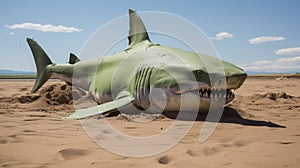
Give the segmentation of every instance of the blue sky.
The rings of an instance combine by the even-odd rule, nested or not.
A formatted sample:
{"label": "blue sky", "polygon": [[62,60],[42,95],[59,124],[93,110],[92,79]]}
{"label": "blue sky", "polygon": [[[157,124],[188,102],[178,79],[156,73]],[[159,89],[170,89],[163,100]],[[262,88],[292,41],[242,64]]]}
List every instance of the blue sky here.
{"label": "blue sky", "polygon": [[[246,71],[293,72],[300,72],[300,23],[298,18],[300,15],[300,1],[296,0],[274,0],[270,1],[254,0],[243,1],[233,0],[208,0],[204,1],[198,0],[183,1],[173,0],[160,0],[142,1],[124,0],[96,1],[52,0],[38,1],[30,0],[24,1],[8,0],[0,1],[0,56],[1,60],[0,65],[0,69],[9,69],[18,70],[35,71],[35,66],[29,48],[26,43],[26,37],[32,37],[40,43],[54,62],[63,63],[67,61],[70,52],[77,54],[92,33],[100,27],[111,20],[120,16],[127,14],[129,8],[139,11],[155,11],[170,12],[188,19],[204,31],[218,51],[222,59],[243,67]],[[48,32],[45,32],[45,25],[52,25],[52,28],[48,26]],[[54,32],[58,29],[65,32]],[[58,25],[65,26],[59,28]],[[29,26],[31,30],[25,28]]]}

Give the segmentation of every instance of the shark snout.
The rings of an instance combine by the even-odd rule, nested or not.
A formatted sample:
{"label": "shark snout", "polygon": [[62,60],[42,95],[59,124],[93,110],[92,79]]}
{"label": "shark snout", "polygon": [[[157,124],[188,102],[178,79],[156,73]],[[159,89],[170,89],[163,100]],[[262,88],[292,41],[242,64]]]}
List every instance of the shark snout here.
{"label": "shark snout", "polygon": [[247,74],[245,73],[242,73],[238,74],[232,75],[228,77],[226,77],[226,82],[227,88],[229,88],[236,89],[240,87],[246,79],[247,78]]}

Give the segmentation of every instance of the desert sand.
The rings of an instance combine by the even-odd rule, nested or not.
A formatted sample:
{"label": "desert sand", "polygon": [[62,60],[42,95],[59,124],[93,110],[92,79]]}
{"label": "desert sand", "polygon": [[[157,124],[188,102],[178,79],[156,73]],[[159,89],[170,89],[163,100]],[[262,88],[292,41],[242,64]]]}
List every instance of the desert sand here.
{"label": "desert sand", "polygon": [[[42,168],[47,167],[108,167],[113,168],[128,167],[172,167],[176,168],[183,167],[205,167],[209,168],[218,167],[242,167],[246,168],[265,167],[299,167],[300,161],[300,77],[261,76],[255,77],[250,76],[236,93],[236,99],[226,107],[220,122],[215,130],[208,140],[200,144],[198,140],[199,133],[204,123],[203,119],[199,118],[188,133],[177,145],[162,153],[148,157],[137,158],[122,156],[112,153],[97,144],[85,133],[78,120],[65,120],[61,118],[74,110],[70,87],[61,82],[54,80],[49,81],[41,90],[34,94],[30,93],[35,80],[0,80],[0,167],[37,167]],[[136,122],[118,117],[112,117],[106,118],[115,128],[125,134],[136,136],[144,136],[157,134],[168,127],[175,120],[162,116],[156,120],[146,123]]]}

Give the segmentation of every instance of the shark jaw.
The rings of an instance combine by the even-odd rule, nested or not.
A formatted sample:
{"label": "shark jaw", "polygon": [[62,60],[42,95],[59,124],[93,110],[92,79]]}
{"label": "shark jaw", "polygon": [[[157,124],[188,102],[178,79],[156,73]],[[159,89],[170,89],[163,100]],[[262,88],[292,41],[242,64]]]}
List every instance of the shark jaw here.
{"label": "shark jaw", "polygon": [[[196,95],[200,97],[200,99],[206,99],[210,100],[214,99],[218,100],[219,99],[224,99],[226,100],[226,104],[233,100],[235,96],[234,93],[234,89],[224,89],[218,88],[220,89],[202,88],[198,89],[200,90],[192,90],[187,92],[179,93],[182,94],[191,93]],[[178,95],[178,92],[177,93]]]}
{"label": "shark jaw", "polygon": [[[235,90],[239,88],[240,86],[228,88],[220,87],[212,87],[207,84],[205,84],[197,82],[198,87],[194,88],[183,89],[179,89],[179,87],[174,87],[170,90],[172,91],[174,95],[191,94],[193,94],[199,97],[200,99],[208,101],[215,100],[225,100],[225,104],[227,104],[232,101],[235,97],[235,93],[234,95]],[[246,78],[246,75],[245,77],[240,79],[240,83],[243,83]]]}
{"label": "shark jaw", "polygon": [[219,96],[212,97],[212,94],[210,98],[209,96],[208,98],[208,94],[200,95],[200,91],[199,90],[191,91],[180,94],[178,94],[171,92],[170,93],[168,89],[164,89],[166,90],[163,90],[159,97],[157,93],[155,93],[153,97],[146,101],[140,102],[135,101],[133,104],[136,108],[141,110],[140,112],[147,113],[151,113],[174,112],[178,112],[182,111],[185,112],[189,112],[206,113],[209,111],[210,107],[213,102],[215,103],[222,104],[222,107],[223,106],[228,103],[234,99],[234,95],[233,93],[229,93],[227,98]]}
{"label": "shark jaw", "polygon": [[[228,89],[214,88],[202,87],[197,89],[191,90],[180,90],[174,91],[174,89],[165,89],[164,92],[164,96],[166,100],[165,102],[161,100],[161,98],[158,99],[160,100],[152,101],[156,103],[155,105],[160,107],[164,111],[195,111],[195,110],[201,113],[206,113],[209,111],[210,105],[214,102],[223,103],[221,104],[225,105],[232,101],[235,97],[234,90],[236,89]],[[154,99],[158,97],[157,95]],[[166,103],[164,104],[164,106],[162,102]]]}

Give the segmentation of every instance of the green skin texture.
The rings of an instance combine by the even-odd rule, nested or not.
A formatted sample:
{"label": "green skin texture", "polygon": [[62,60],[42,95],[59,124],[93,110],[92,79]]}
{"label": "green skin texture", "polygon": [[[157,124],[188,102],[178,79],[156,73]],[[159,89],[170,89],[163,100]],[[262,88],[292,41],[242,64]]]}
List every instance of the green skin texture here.
{"label": "green skin texture", "polygon": [[[92,60],[80,61],[73,54],[69,64],[53,64],[42,48],[33,40],[28,38],[27,41],[34,56],[37,68],[37,79],[32,91],[33,92],[37,91],[48,79],[52,75],[65,81],[92,94],[100,106],[79,110],[66,118],[83,118],[101,113],[105,114],[132,104],[141,109],[147,109],[153,105],[164,111],[176,111],[180,110],[181,95],[187,95],[184,99],[195,99],[198,103],[199,111],[205,112],[209,109],[211,98],[202,98],[197,94],[200,89],[235,89],[239,88],[247,77],[246,73],[240,68],[234,65],[216,58],[201,54],[151,43],[146,30],[141,19],[133,10],[129,10],[130,18],[129,45],[123,52],[118,53]],[[230,102],[234,97],[222,99],[225,104]],[[165,104],[160,104],[161,100]],[[186,111],[191,110],[187,107]]]}

